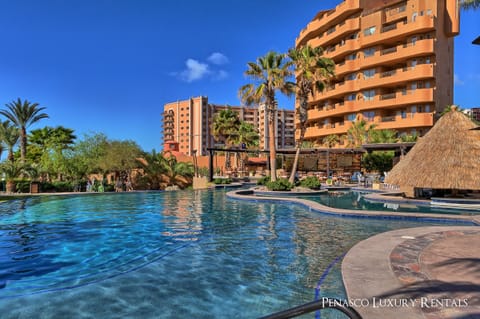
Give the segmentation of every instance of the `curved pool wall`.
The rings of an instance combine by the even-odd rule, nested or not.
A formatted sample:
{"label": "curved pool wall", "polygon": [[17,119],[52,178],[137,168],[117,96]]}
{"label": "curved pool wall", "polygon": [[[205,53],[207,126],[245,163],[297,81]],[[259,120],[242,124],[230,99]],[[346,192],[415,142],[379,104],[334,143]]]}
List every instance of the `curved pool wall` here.
{"label": "curved pool wall", "polygon": [[333,215],[345,217],[360,218],[392,219],[401,220],[423,221],[430,222],[451,222],[468,225],[476,225],[480,226],[480,216],[472,215],[462,216],[464,215],[456,215],[414,212],[373,211],[371,210],[353,210],[336,208],[324,205],[318,202],[302,198],[296,198],[292,197],[286,198],[280,196],[276,197],[272,193],[267,196],[256,196],[254,191],[248,189],[246,190],[242,190],[232,191],[226,194],[228,197],[241,200],[258,201],[284,201],[293,202],[304,207],[312,211],[328,215]]}
{"label": "curved pool wall", "polygon": [[320,214],[304,205],[294,205],[295,198],[281,203],[276,199],[244,201],[228,198],[224,190],[205,190],[152,193],[105,194],[94,196],[47,197],[25,198],[0,204],[0,306],[3,318],[32,318],[37,317],[70,318],[90,317],[105,318],[173,318],[184,317],[207,318],[255,318],[313,300],[319,296],[345,298],[339,265],[341,256],[358,242],[378,233],[394,229],[449,223],[445,221],[390,220],[387,224],[384,220],[360,218],[344,218],[339,216]]}

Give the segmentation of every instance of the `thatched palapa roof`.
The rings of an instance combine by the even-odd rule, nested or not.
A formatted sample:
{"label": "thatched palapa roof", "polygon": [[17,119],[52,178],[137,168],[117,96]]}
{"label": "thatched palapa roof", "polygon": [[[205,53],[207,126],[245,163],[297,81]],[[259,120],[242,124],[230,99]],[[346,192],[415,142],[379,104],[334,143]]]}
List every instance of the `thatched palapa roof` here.
{"label": "thatched palapa roof", "polygon": [[472,130],[477,126],[466,115],[453,106],[451,111],[442,116],[430,131],[418,141],[408,154],[395,165],[386,178],[385,183],[398,185],[402,188],[418,188],[480,190],[480,130]]}

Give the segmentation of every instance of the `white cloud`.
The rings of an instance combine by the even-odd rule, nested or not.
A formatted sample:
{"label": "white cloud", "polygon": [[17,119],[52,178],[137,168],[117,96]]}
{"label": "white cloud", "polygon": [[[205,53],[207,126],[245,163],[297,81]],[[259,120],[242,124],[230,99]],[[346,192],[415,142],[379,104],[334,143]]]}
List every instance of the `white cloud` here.
{"label": "white cloud", "polygon": [[208,64],[202,63],[196,60],[192,59],[187,59],[186,64],[187,69],[185,70],[180,73],[180,78],[186,82],[190,82],[201,79],[210,73],[209,69]]}
{"label": "white cloud", "polygon": [[226,71],[222,70],[221,70],[217,72],[216,72],[214,76],[214,80],[222,80],[227,78],[228,77],[228,73]]}
{"label": "white cloud", "polygon": [[464,83],[465,82],[461,80],[458,74],[454,74],[454,84],[457,85],[463,85]]}
{"label": "white cloud", "polygon": [[220,65],[226,64],[230,61],[229,60],[224,54],[217,52],[213,52],[207,59],[208,61],[213,64]]}

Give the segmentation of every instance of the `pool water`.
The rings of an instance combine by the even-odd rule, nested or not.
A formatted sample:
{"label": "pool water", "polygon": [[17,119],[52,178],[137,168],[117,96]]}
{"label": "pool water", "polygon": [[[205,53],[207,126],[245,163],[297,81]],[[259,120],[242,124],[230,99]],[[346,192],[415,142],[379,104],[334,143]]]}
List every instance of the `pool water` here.
{"label": "pool water", "polygon": [[390,211],[394,211],[424,213],[447,214],[466,215],[479,214],[478,210],[471,211],[463,209],[458,209],[434,207],[402,203],[401,204],[395,203],[380,203],[368,201],[363,196],[369,193],[354,191],[336,191],[320,195],[316,197],[309,196],[308,199],[315,201],[327,206],[337,208],[356,210]]}
{"label": "pool water", "polygon": [[[435,224],[406,221],[344,218],[321,215],[295,205],[229,200],[223,190],[171,192],[99,194],[63,197],[37,197],[0,203],[0,307],[3,318],[232,318],[254,318],[314,300],[317,286],[324,272],[334,260],[346,252],[357,242],[378,233],[399,228],[423,226]],[[320,296],[345,298],[338,262],[320,285]],[[329,312],[321,318],[344,318]]]}

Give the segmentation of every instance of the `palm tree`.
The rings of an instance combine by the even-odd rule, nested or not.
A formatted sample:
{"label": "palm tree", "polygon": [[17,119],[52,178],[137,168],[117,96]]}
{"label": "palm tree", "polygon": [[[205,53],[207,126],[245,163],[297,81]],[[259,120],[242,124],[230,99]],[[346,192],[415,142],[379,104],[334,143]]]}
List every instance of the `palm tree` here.
{"label": "palm tree", "polygon": [[30,165],[25,163],[19,162],[13,162],[7,161],[0,164],[0,172],[5,175],[6,181],[6,193],[13,193],[15,190],[15,179],[23,175],[35,175],[35,169]]}
{"label": "palm tree", "polygon": [[20,132],[18,128],[12,125],[10,121],[6,121],[0,122],[0,140],[6,145],[8,150],[8,154],[7,159],[11,162],[15,161],[14,160],[14,154],[13,150],[15,146],[18,142],[20,136]]}
{"label": "palm tree", "polygon": [[415,133],[408,135],[405,134],[400,136],[399,141],[402,142],[416,142],[418,139],[418,135]]}
{"label": "palm tree", "polygon": [[340,141],[340,139],[338,135],[334,134],[331,134],[323,138],[322,143],[323,141],[323,145],[329,148],[331,148],[338,144]]}
{"label": "palm tree", "polygon": [[466,10],[475,9],[473,10],[480,8],[480,0],[459,0],[460,6],[462,9]]}
{"label": "palm tree", "polygon": [[247,84],[241,87],[239,91],[240,99],[247,105],[257,105],[264,104],[268,122],[269,139],[268,141],[270,156],[270,172],[271,181],[276,181],[276,155],[275,118],[277,105],[275,95],[277,90],[289,96],[294,93],[295,84],[287,79],[293,75],[291,68],[291,62],[285,60],[285,55],[270,51],[264,56],[258,58],[256,62],[249,62],[247,71],[245,71],[245,75],[251,79],[254,83]]}
{"label": "palm tree", "polygon": [[4,116],[20,129],[20,133],[21,161],[25,162],[26,155],[27,139],[27,134],[26,129],[31,125],[37,122],[42,119],[50,117],[46,114],[41,112],[46,108],[44,107],[39,107],[39,103],[32,103],[27,100],[22,101],[19,97],[17,101],[13,101],[7,104],[6,103],[7,110],[0,110],[0,114],[4,115]]}
{"label": "palm tree", "polygon": [[[217,113],[213,120],[213,125],[212,129],[214,138],[217,141],[222,141],[225,146],[229,147],[234,144],[235,134],[238,130],[240,123],[238,116],[238,114],[229,108],[227,108]],[[229,160],[230,157],[227,151],[225,155],[226,162],[225,165],[227,169],[230,165]]]}
{"label": "palm tree", "polygon": [[[240,121],[240,124],[237,131],[234,135],[234,139],[233,142],[238,145],[245,145],[246,148],[249,148],[253,146],[257,146],[258,148],[259,142],[259,136],[258,132],[253,125],[244,121]],[[240,156],[241,163],[240,166],[243,171],[245,161],[247,157],[247,153],[244,153],[244,156]]]}
{"label": "palm tree", "polygon": [[323,57],[323,49],[320,47],[311,48],[308,44],[297,49],[290,49],[288,55],[294,64],[296,71],[296,95],[298,103],[297,112],[299,123],[300,135],[296,145],[296,153],[289,181],[293,184],[300,154],[301,146],[304,138],[308,117],[308,100],[309,96],[314,94],[315,90],[318,92],[322,92],[325,86],[325,81],[334,75],[335,64],[331,59]]}
{"label": "palm tree", "polygon": [[394,143],[398,141],[397,135],[397,131],[388,129],[385,129],[381,130],[373,130],[369,131],[369,142],[372,143]]}
{"label": "palm tree", "polygon": [[374,124],[368,125],[366,121],[357,116],[356,120],[352,123],[352,126],[348,129],[347,133],[348,147],[359,147],[363,144],[369,141],[369,131],[373,129],[375,126]]}

